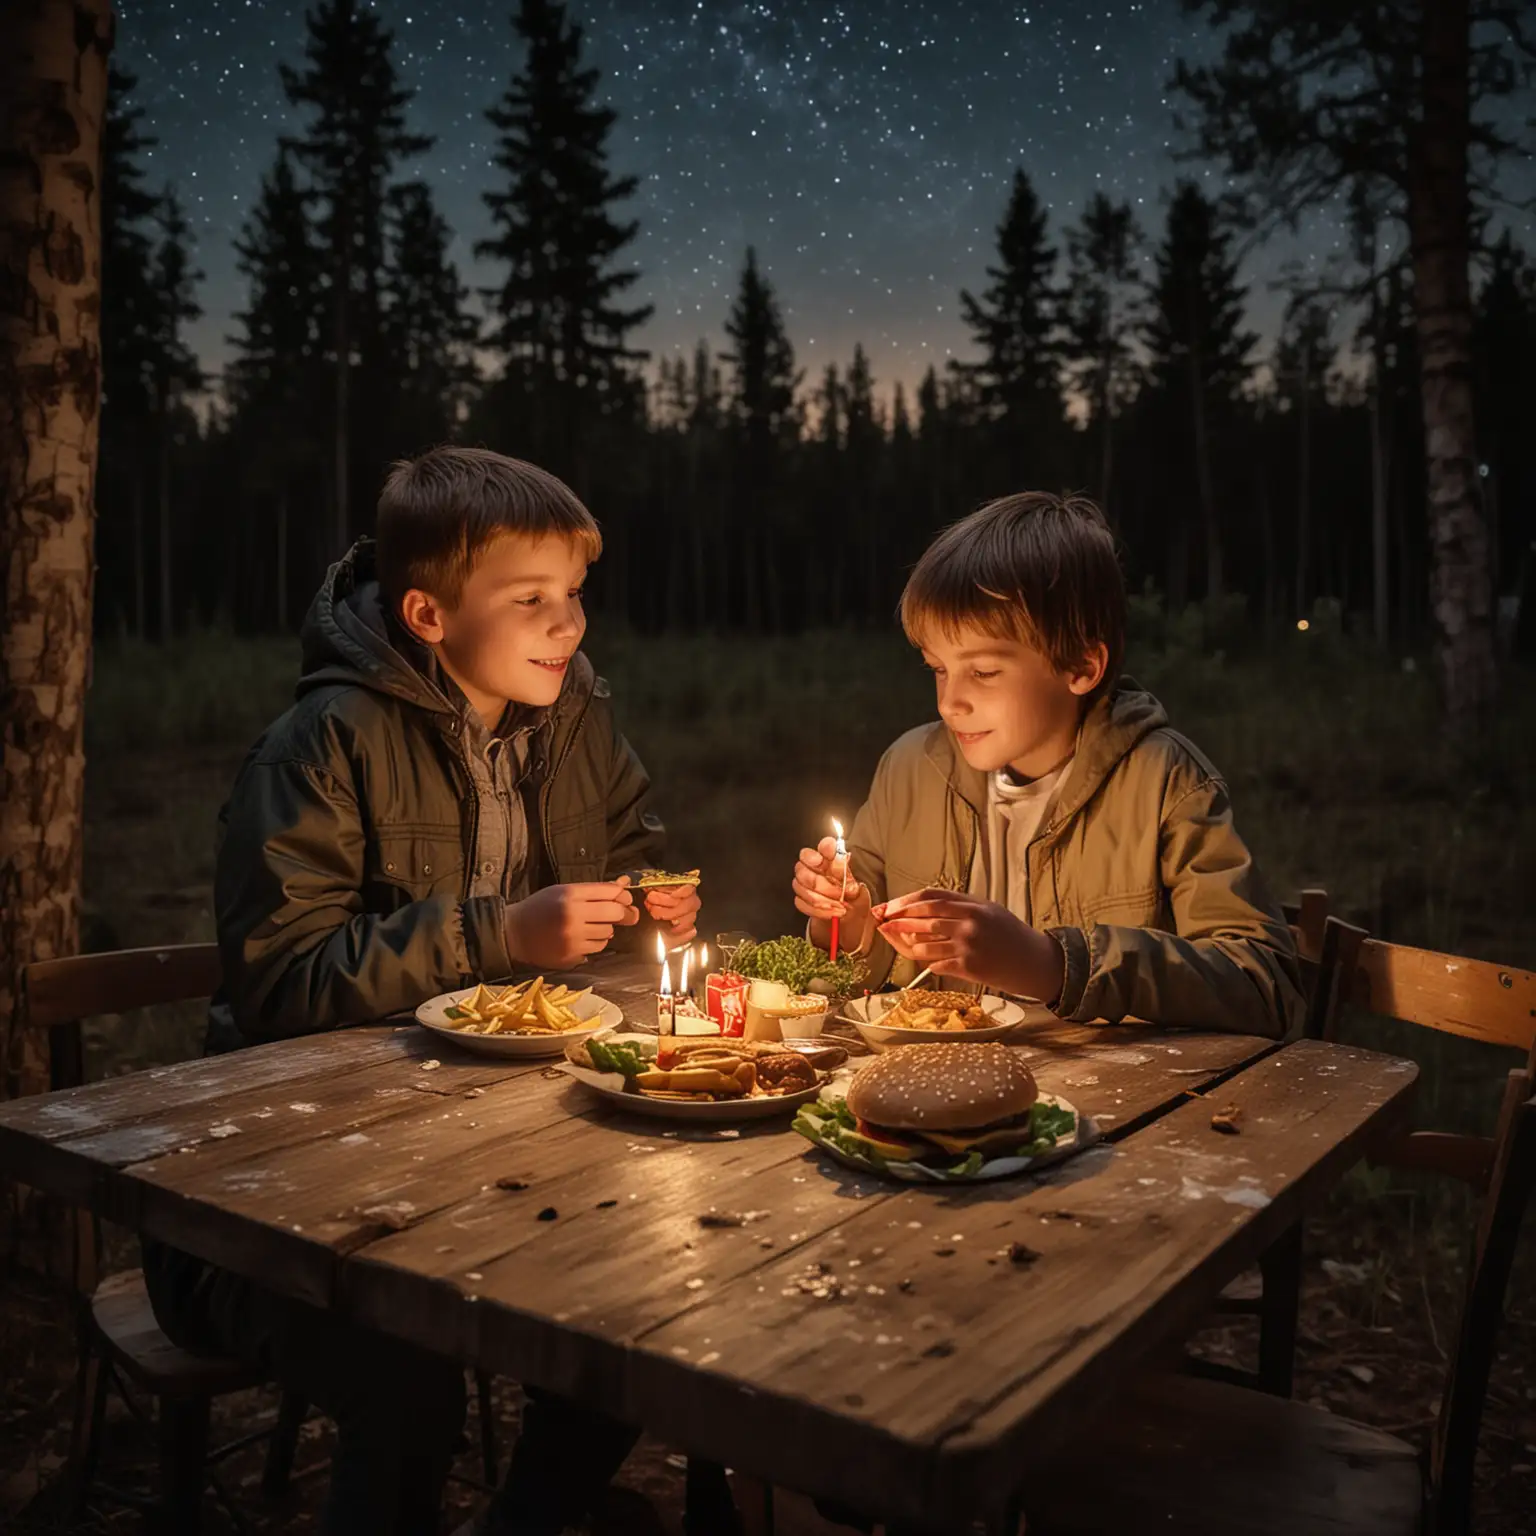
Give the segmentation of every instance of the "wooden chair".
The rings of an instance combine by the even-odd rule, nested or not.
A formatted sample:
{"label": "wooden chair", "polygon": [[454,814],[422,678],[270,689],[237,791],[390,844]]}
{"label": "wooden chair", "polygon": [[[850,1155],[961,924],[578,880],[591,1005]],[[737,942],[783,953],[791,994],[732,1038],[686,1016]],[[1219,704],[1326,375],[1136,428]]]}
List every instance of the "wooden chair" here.
{"label": "wooden chair", "polygon": [[1176,1530],[1189,1536],[1315,1532],[1339,1536],[1468,1536],[1475,1455],[1502,1307],[1524,1213],[1536,1188],[1536,973],[1371,940],[1361,931],[1330,917],[1326,925],[1319,984],[1329,991],[1316,1015],[1336,1032],[1336,1003],[1346,1002],[1417,1025],[1527,1051],[1526,1066],[1508,1072],[1492,1137],[1416,1131],[1375,1148],[1373,1162],[1439,1173],[1463,1180],[1481,1197],[1471,1242],[1465,1297],[1430,1451],[1423,1457],[1397,1437],[1301,1403],[1188,1377],[1163,1377],[1140,1384],[1090,1436],[1050,1462],[1050,1482],[1025,1498],[1031,1536],[1085,1536],[1088,1532]]}
{"label": "wooden chair", "polygon": [[[1303,1260],[1303,1235],[1300,1223],[1286,1231],[1261,1257],[1256,1274],[1245,1275],[1222,1292],[1214,1309],[1219,1316],[1255,1316],[1259,1322],[1258,1365],[1253,1371],[1192,1357],[1185,1362],[1190,1374],[1290,1397],[1292,1391]],[[1306,1010],[1304,1032],[1319,1037],[1331,1015],[1332,999],[1321,997],[1319,982],[1328,913],[1327,890],[1310,888],[1301,891],[1296,902],[1281,904],[1300,958]]]}
{"label": "wooden chair", "polygon": [[[69,1470],[77,1510],[92,1487],[110,1386],[115,1384],[130,1409],[139,1409],[132,1388],[158,1405],[159,1500],[102,1486],[107,1497],[136,1507],[157,1509],[163,1529],[176,1533],[196,1532],[204,1488],[210,1483],[233,1516],[230,1500],[213,1473],[214,1464],[271,1433],[263,1492],[277,1498],[286,1488],[306,1404],[292,1395],[283,1396],[275,1426],[209,1451],[209,1417],[214,1397],[261,1386],[265,1378],[240,1362],[192,1354],[177,1347],[156,1324],[141,1269],[100,1278],[101,1235],[99,1219],[83,1211],[69,1217],[67,1265],[78,1301],[79,1371]],[[52,1088],[77,1087],[86,1080],[81,1022],[87,1017],[210,997],[220,980],[217,946],[195,944],[104,953],[33,963],[22,971],[22,1004],[29,1027],[48,1031]]]}

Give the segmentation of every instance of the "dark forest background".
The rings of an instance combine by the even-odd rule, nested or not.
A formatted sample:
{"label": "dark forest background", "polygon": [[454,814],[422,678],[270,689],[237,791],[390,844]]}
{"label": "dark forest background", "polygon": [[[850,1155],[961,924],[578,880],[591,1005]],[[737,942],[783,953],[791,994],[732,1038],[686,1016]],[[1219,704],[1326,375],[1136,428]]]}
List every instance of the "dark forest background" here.
{"label": "dark forest background", "polygon": [[[1021,166],[999,215],[993,256],[960,296],[974,360],[928,371],[913,391],[876,377],[864,348],[812,378],[800,368],[771,273],[746,249],[733,302],[692,355],[652,360],[634,341],[650,310],[635,300],[628,202],[638,183],[608,166],[614,118],[564,7],[528,0],[516,19],[522,65],[487,114],[497,131],[496,182],[473,242],[497,283],[473,296],[448,256],[451,234],[413,163],[430,142],[412,132],[386,29],[351,0],[321,0],[281,76],[304,130],[280,141],[237,246],[246,288],[222,378],[205,378],[184,336],[199,312],[197,256],[174,189],[148,185],[144,153],[154,142],[129,74],[113,71],[104,181],[104,399],[99,506],[98,630],[156,638],[215,623],[248,633],[291,631],[329,561],[369,527],[387,462],[449,438],[535,460],[566,477],[600,517],[609,545],[592,581],[598,609],[637,627],[792,632],[810,624],[887,624],[905,572],[936,528],[990,496],[1025,487],[1083,489],[1102,501],[1121,537],[1131,586],[1160,592],[1171,612],[1200,601],[1210,630],[1266,631],[1341,617],[1394,648],[1412,650],[1428,631],[1423,434],[1409,262],[1391,251],[1393,210],[1368,196],[1344,197],[1353,255],[1288,284],[1280,335],[1261,341],[1241,267],[1265,220],[1180,179],[1149,226],[1100,192],[1077,210],[1048,210]],[[1480,477],[1498,593],[1520,592],[1536,527],[1536,263],[1484,203],[1477,213],[1475,372]]]}

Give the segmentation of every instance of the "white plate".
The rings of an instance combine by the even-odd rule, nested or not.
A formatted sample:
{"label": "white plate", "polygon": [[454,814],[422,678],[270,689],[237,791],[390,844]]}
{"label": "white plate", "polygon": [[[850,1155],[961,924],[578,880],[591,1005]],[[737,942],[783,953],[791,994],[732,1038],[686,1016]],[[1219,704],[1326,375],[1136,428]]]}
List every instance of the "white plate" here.
{"label": "white plate", "polygon": [[[1042,1093],[1039,1097],[1041,1102],[1072,1111],[1077,1118],[1073,1136],[1066,1140],[1059,1140],[1049,1152],[1035,1158],[1014,1156],[995,1158],[983,1163],[974,1174],[958,1175],[917,1163],[875,1163],[819,1138],[808,1136],[813,1145],[850,1167],[903,1182],[948,1184],[988,1181],[1038,1169],[1081,1152],[1098,1140],[1099,1132],[1094,1122],[1081,1114],[1071,1102],[1058,1096]],[[840,1074],[839,1079],[824,1090],[822,1097],[826,1099],[844,1097],[849,1079]]]}
{"label": "white plate", "polygon": [[[739,1123],[744,1121],[779,1117],[816,1098],[821,1091],[821,1085],[790,1095],[690,1103],[682,1100],[652,1098],[626,1089],[624,1077],[617,1073],[602,1073],[566,1060],[559,1063],[559,1069],[593,1092],[624,1111],[654,1118],[699,1123]],[[612,1037],[617,1041],[655,1043],[656,1035],[620,1032]]]}
{"label": "white plate", "polygon": [[471,1033],[453,1026],[446,1017],[447,1008],[475,995],[476,987],[470,987],[437,996],[420,1005],[414,1012],[419,1023],[441,1037],[478,1054],[507,1058],[534,1058],[555,1056],[562,1053],[567,1042],[584,1039],[603,1029],[616,1028],[624,1019],[618,1005],[589,992],[575,1007],[576,1014],[585,1021],[581,1026],[557,1033],[525,1035]]}
{"label": "white plate", "polygon": [[986,1027],[961,1031],[911,1028],[881,1023],[882,1018],[894,1007],[900,993],[892,991],[852,1000],[844,1008],[843,1017],[854,1024],[865,1041],[874,1049],[881,1050],[904,1044],[964,1041],[981,1042],[1004,1039],[1023,1023],[1055,1018],[1046,1008],[1026,1009],[1017,1003],[990,994],[981,999],[981,1007],[996,1022]]}

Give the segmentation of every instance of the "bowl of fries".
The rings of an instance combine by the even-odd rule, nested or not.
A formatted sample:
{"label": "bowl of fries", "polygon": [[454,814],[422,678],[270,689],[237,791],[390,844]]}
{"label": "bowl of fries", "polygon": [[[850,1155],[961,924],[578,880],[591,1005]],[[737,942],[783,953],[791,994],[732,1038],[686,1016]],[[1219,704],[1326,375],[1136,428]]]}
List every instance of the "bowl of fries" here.
{"label": "bowl of fries", "polygon": [[422,1026],[472,1051],[498,1057],[541,1057],[561,1055],[568,1041],[583,1039],[602,1029],[615,1028],[622,1020],[622,1009],[587,989],[578,991],[540,977],[503,986],[483,984],[440,995],[418,1006],[415,1017]]}
{"label": "bowl of fries", "polygon": [[842,1015],[853,1023],[867,1044],[877,1050],[918,1042],[973,1041],[1000,1040],[1036,1014],[1005,998],[965,991],[915,988],[874,994],[848,1002]]}

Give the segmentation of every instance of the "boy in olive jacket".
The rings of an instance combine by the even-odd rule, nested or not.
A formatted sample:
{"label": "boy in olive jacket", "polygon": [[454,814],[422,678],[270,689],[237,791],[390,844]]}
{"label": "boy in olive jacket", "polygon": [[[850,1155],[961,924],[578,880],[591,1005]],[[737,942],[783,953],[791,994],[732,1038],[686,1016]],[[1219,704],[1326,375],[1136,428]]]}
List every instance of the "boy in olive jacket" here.
{"label": "boy in olive jacket", "polygon": [[[222,817],[214,900],[225,984],[210,1016],[210,1051],[380,1019],[447,990],[523,968],[564,969],[601,950],[640,914],[622,873],[660,862],[664,828],[647,806],[648,775],[614,724],[607,688],[583,655],[582,582],[602,543],[594,518],[562,482],[534,466],[481,450],[443,447],[393,467],[379,501],[377,543],[362,541],[330,571],[305,623],[297,702],[258,740],[241,769]],[[183,1348],[247,1360],[333,1417],[338,1429],[325,1527],[327,1535],[436,1532],[443,1485],[464,1420],[463,1367],[160,1244],[145,1243],[146,1279],[160,1326]],[[580,1519],[633,1444],[633,1430],[532,1391],[511,1468],[487,1518],[487,1531],[551,1536]],[[694,934],[696,890],[646,891],[645,906],[682,944]]]}
{"label": "boy in olive jacket", "polygon": [[917,564],[902,596],[902,625],[935,676],[939,720],[904,734],[884,754],[850,836],[848,882],[831,840],[801,852],[792,885],[814,941],[825,944],[830,916],[840,915],[845,942],[865,952],[874,984],[910,981],[919,969],[1043,1003],[1061,1018],[1082,1022],[1124,1019],[1279,1037],[1299,1022],[1301,996],[1294,942],[1234,824],[1226,782],[1196,746],[1173,729],[1159,701],[1121,675],[1127,604],[1112,535],[1099,509],[1086,499],[1026,493],[995,501],[942,532]]}

